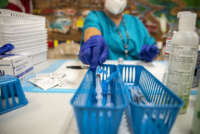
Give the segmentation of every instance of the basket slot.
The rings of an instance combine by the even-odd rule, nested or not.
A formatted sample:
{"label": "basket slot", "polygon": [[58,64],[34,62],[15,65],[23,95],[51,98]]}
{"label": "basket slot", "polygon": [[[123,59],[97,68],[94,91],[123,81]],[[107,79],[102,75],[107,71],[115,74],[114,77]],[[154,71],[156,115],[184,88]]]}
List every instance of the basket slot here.
{"label": "basket slot", "polygon": [[125,67],[125,82],[129,83],[128,82],[129,72],[128,71],[128,67]]}
{"label": "basket slot", "polygon": [[127,74],[126,77],[127,75],[126,81],[129,83],[130,74],[129,76],[130,72],[130,67],[127,67],[126,70],[127,70],[126,73]]}
{"label": "basket slot", "polygon": [[[11,98],[12,102],[10,102],[14,105],[18,105],[17,104],[19,100],[16,98],[18,98],[19,97],[15,97],[15,93],[16,95],[15,91],[17,90],[14,90],[13,85],[14,84],[8,84],[8,89],[10,90],[8,90],[10,95],[8,95],[12,97]],[[17,101],[15,100],[17,99]]]}
{"label": "basket slot", "polygon": [[15,105],[19,104],[19,99],[17,95],[16,96],[16,91],[13,87],[13,83],[12,85],[11,83],[7,85],[3,85],[1,89],[1,103],[2,101],[1,106],[3,109],[9,108],[13,106],[17,106]]}
{"label": "basket slot", "polygon": [[155,88],[152,88],[157,84],[155,83],[154,83],[152,78],[149,79],[151,79],[151,83],[149,88],[151,91],[151,95],[150,93],[151,97],[150,99],[152,103],[153,102],[155,101],[155,92],[156,92]]}
{"label": "basket slot", "polygon": [[[116,134],[118,129],[118,127],[120,123],[121,118],[118,117],[121,116],[121,115],[123,111],[117,111],[113,112],[112,110],[101,110],[89,109],[81,110],[75,109],[76,118],[79,125],[79,129],[81,133],[82,134]],[[81,113],[83,114],[80,114]]]}
{"label": "basket slot", "polygon": [[132,74],[132,82],[136,81],[135,80],[135,76],[136,72],[135,66],[132,71],[133,71]]}
{"label": "basket slot", "polygon": [[162,85],[160,85],[156,80],[155,82],[155,78],[154,78],[147,73],[148,72],[142,71],[141,74],[139,82],[139,85],[147,100],[154,104],[160,105],[161,104],[173,104],[176,102],[170,98],[173,98],[170,96],[168,96],[168,91],[167,93]]}
{"label": "basket slot", "polygon": [[122,68],[121,66],[122,72],[122,80],[126,83],[134,83],[135,79],[135,67],[133,66],[123,66]]}
{"label": "basket slot", "polygon": [[125,70],[124,72],[125,68],[122,68],[122,79],[125,83]]}
{"label": "basket slot", "polygon": [[[103,80],[106,80],[107,79],[107,75],[103,72]],[[107,71],[108,67],[106,66],[105,65],[104,71],[108,72]]]}
{"label": "basket slot", "polygon": [[110,67],[108,66],[106,66],[106,68],[105,72],[108,72],[103,74],[105,75],[105,81],[109,76],[110,78]]}
{"label": "basket slot", "polygon": [[155,104],[160,105],[163,100],[164,91],[163,87],[159,86],[158,89],[159,87],[159,92],[158,93],[159,95],[157,100]]}
{"label": "basket slot", "polygon": [[[114,113],[108,110],[107,109],[105,113],[104,111],[105,120],[107,120],[103,126],[102,128],[104,128],[105,133],[112,133],[112,132],[111,128],[114,126],[110,126],[112,125],[112,118],[113,120],[112,114]],[[113,128],[113,129],[114,129],[115,128]]]}
{"label": "basket slot", "polygon": [[129,66],[129,75],[128,79],[129,77],[128,82],[130,83],[134,83],[135,79],[135,67],[133,67]]}
{"label": "basket slot", "polygon": [[164,124],[165,120],[166,113],[161,111],[162,112],[158,112],[156,118],[158,119],[155,121],[155,125],[156,125],[158,129],[156,129],[160,131],[158,132],[161,133],[166,130],[164,130],[166,125],[165,122]]}
{"label": "basket slot", "polygon": [[[145,111],[141,114],[137,114],[139,115],[137,119],[136,119],[135,119],[135,123],[143,124],[139,126],[139,128],[135,131],[140,134],[168,134],[171,129],[172,126],[176,118],[175,117],[177,116],[176,111],[175,114],[169,110],[165,109],[160,110],[146,111]],[[136,121],[137,120],[137,122]]]}
{"label": "basket slot", "polygon": [[2,97],[2,99],[1,97],[3,104],[3,106],[2,104],[3,109],[9,108],[11,106],[9,102],[8,93],[8,91],[6,85],[3,85],[1,89],[2,89],[2,95],[1,93]]}
{"label": "basket slot", "polygon": [[168,97],[167,92],[164,91],[162,104],[166,104],[166,102]]}
{"label": "basket slot", "polygon": [[170,118],[171,113],[168,109],[165,113],[164,120],[164,124],[166,124],[169,125],[167,124]]}
{"label": "basket slot", "polygon": [[126,82],[126,68],[123,68],[122,74],[123,78],[123,81]]}
{"label": "basket slot", "polygon": [[173,102],[172,99],[173,99],[170,94],[166,92],[166,94],[165,103],[163,104],[172,104],[175,105],[171,102]]}
{"label": "basket slot", "polygon": [[[102,134],[105,133],[105,130],[106,130],[106,126],[104,126],[104,120],[106,120],[106,116],[104,116],[106,113],[104,111],[98,111],[98,116],[99,118],[97,118],[97,124],[98,124],[98,127],[97,127],[97,132],[99,132],[100,134],[102,133]],[[104,126],[104,129],[103,126]],[[103,128],[103,129],[102,128]]]}
{"label": "basket slot", "polygon": [[75,106],[76,105],[80,105],[84,106],[85,105],[87,101],[88,95],[87,93],[83,93],[83,92],[79,95],[77,95],[75,99],[77,101],[74,101]]}
{"label": "basket slot", "polygon": [[153,95],[154,97],[153,104],[157,104],[157,101],[160,96],[159,92],[159,88],[157,84],[155,84],[154,87],[156,90],[154,90],[154,94]]}
{"label": "basket slot", "polygon": [[14,86],[16,93],[16,94],[18,98],[19,103],[24,103],[24,98],[25,100],[24,96],[24,93],[20,91],[22,90],[19,89],[23,89],[20,87],[22,86],[16,83],[18,82],[15,82]]}
{"label": "basket slot", "polygon": [[164,105],[165,104],[169,104],[170,97],[168,93],[166,93],[166,97]]}
{"label": "basket slot", "polygon": [[154,83],[153,83],[151,79],[149,79],[149,76],[145,74],[142,70],[139,82],[139,87],[144,95],[146,97],[147,101],[152,102],[152,99],[153,97],[151,92],[153,92],[153,90],[151,90]]}
{"label": "basket slot", "polygon": [[107,79],[108,76],[109,78],[110,74],[110,70],[109,66],[103,65],[105,66],[100,66],[100,69],[104,70],[101,74],[101,80],[103,81]]}
{"label": "basket slot", "polygon": [[176,120],[176,117],[178,113],[178,110],[176,109],[172,112],[171,112],[170,116],[171,115],[167,123],[167,124],[169,128],[169,131],[171,129],[173,125],[175,120]]}
{"label": "basket slot", "polygon": [[97,122],[97,116],[99,116],[95,113],[97,112],[95,112],[92,110],[93,111],[89,111],[89,115],[88,122],[89,124],[93,124],[93,126],[90,126],[89,133],[92,133],[90,134],[95,133],[93,134],[97,133],[94,131],[96,130],[98,125]]}
{"label": "basket slot", "polygon": [[160,96],[156,104],[161,105],[163,100],[164,94],[164,89],[163,91],[162,87],[160,87]]}

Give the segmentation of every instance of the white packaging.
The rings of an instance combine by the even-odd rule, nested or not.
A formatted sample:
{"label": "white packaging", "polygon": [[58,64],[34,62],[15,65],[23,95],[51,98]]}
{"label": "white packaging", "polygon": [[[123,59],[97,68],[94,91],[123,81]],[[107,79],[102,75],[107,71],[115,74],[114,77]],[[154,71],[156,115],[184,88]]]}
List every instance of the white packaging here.
{"label": "white packaging", "polygon": [[29,53],[23,53],[23,54],[28,56],[31,60],[33,65],[35,65],[45,62],[47,59],[47,50],[43,51],[42,49],[42,51],[38,50],[38,52],[32,52],[31,54]]}
{"label": "white packaging", "polygon": [[21,79],[22,79],[29,74],[33,73],[33,66],[28,57],[26,56],[18,55],[14,55],[16,56],[11,56],[0,59],[0,68],[1,72],[4,72],[4,74],[11,75],[13,75]]}

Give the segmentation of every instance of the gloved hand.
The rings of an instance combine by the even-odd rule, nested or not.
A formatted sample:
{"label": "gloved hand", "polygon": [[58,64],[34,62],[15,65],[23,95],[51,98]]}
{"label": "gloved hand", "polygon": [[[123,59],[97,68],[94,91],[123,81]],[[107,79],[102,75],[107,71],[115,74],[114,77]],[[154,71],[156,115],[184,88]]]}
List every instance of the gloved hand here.
{"label": "gloved hand", "polygon": [[159,52],[158,48],[154,45],[153,46],[151,45],[143,45],[141,52],[139,54],[139,58],[144,61],[146,62],[150,62],[153,61],[153,60],[157,55]]}
{"label": "gloved hand", "polygon": [[99,65],[103,64],[103,62],[107,59],[108,55],[108,47],[104,39],[101,35],[95,35],[97,36],[93,36],[84,43],[81,47],[79,53],[79,59],[85,64],[86,64],[90,65],[90,69],[93,71],[97,69],[95,68]]}
{"label": "gloved hand", "polygon": [[8,43],[9,44],[6,44],[1,47],[0,48],[0,55],[5,54],[5,53],[10,51],[14,49],[14,46],[13,45]]}

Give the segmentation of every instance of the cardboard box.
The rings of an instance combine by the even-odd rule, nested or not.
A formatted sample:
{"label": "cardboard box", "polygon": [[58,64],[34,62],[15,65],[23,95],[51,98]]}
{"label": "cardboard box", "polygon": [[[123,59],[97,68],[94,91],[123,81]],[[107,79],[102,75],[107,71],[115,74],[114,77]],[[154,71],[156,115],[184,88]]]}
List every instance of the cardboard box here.
{"label": "cardboard box", "polygon": [[19,78],[20,79],[24,79],[28,74],[32,74],[34,70],[33,66],[31,62],[30,58],[26,57],[28,56],[20,55],[17,55],[13,56],[5,57],[1,59],[0,60],[0,72],[4,74],[11,75],[13,75]]}

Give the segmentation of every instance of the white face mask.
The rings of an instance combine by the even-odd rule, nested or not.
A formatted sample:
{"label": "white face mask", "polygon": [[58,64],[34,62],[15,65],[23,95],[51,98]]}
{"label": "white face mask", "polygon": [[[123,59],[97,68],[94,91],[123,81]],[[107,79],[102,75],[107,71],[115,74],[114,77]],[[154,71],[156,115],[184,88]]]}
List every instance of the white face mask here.
{"label": "white face mask", "polygon": [[127,0],[106,0],[105,3],[105,8],[111,13],[115,15],[117,15],[123,12],[126,7],[127,3]]}

